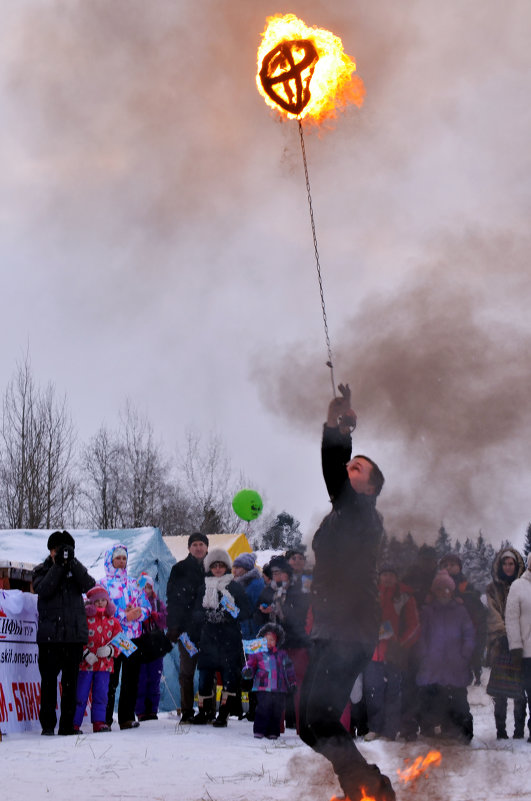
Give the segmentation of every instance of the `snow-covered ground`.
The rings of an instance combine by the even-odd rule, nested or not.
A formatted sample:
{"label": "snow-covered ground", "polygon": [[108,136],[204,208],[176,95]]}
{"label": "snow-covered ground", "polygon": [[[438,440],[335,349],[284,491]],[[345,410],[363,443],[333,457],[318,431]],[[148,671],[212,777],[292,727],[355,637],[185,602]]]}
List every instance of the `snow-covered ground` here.
{"label": "snow-covered ground", "polygon": [[[113,799],[119,801],[259,801],[327,801],[339,789],[328,762],[311,751],[291,731],[274,742],[253,739],[251,722],[230,719],[227,729],[181,725],[170,713],[130,731],[93,734],[89,724],[84,724],[85,734],[78,737],[41,737],[39,732],[7,735],[0,744],[2,771],[1,796],[6,801],[22,799],[64,801],[80,799]],[[411,744],[377,741],[359,744],[361,751],[370,762],[376,762],[393,780],[399,801],[415,797],[432,801],[506,801],[529,795],[529,766],[531,762],[531,745],[524,740],[496,741],[491,702],[482,686],[468,690],[474,717],[475,735],[470,747],[425,739]],[[413,785],[402,785],[396,777],[397,769],[404,768],[406,761],[425,755],[433,747],[442,752],[442,762]],[[511,709],[508,730],[512,733]]]}

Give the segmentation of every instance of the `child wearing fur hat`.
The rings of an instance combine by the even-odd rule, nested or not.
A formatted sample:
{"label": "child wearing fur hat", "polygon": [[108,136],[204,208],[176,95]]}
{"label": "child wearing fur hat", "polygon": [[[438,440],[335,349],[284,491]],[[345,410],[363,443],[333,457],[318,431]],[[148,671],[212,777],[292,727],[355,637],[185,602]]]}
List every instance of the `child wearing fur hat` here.
{"label": "child wearing fur hat", "polygon": [[87,591],[87,600],[85,606],[88,628],[88,641],[83,653],[83,657],[78,678],[76,708],[74,716],[74,730],[80,731],[90,691],[92,691],[91,718],[94,733],[107,732],[111,729],[105,721],[110,675],[114,668],[114,657],[118,650],[109,642],[122,630],[118,620],[114,617],[115,607],[110,599],[106,589],[99,584]]}
{"label": "child wearing fur hat", "polygon": [[467,697],[467,687],[472,677],[471,660],[475,643],[475,633],[472,621],[463,603],[454,597],[455,583],[447,571],[439,571],[431,584],[432,599],[421,610],[421,631],[419,643],[419,669],[416,682],[419,687],[419,701],[421,734],[433,737],[438,726],[443,736],[455,737],[467,745],[473,737],[473,721]]}
{"label": "child wearing fur hat", "polygon": [[240,622],[248,618],[252,609],[244,589],[233,578],[231,573],[232,561],[228,553],[219,547],[209,551],[204,560],[206,574],[204,587],[198,594],[195,611],[196,624],[201,628],[198,659],[199,677],[199,713],[192,719],[192,724],[206,724],[215,714],[215,699],[213,689],[216,671],[221,674],[223,688],[218,716],[213,722],[213,726],[222,727],[226,726],[230,710],[229,699],[236,695],[239,685],[240,670],[243,663],[243,652]]}
{"label": "child wearing fur hat", "polygon": [[280,735],[287,694],[295,690],[296,686],[296,678],[293,665],[286,651],[281,648],[284,638],[284,632],[280,625],[273,623],[268,623],[261,628],[258,633],[259,638],[264,637],[267,641],[267,652],[261,652],[250,655],[247,660],[247,664],[242,673],[243,678],[248,680],[253,679],[253,691],[256,692],[257,702],[253,727],[254,737],[260,739],[266,737],[271,740],[276,740]]}
{"label": "child wearing fur hat", "polygon": [[[141,665],[138,687],[138,691],[135,711],[139,721],[158,720],[158,708],[160,700],[160,686],[163,670],[163,656]],[[142,623],[142,632],[149,632],[158,629],[164,630],[166,626],[167,614],[166,606],[156,593],[154,589],[154,581],[148,574],[142,573],[137,580],[138,587],[143,591],[152,609],[151,616]]]}

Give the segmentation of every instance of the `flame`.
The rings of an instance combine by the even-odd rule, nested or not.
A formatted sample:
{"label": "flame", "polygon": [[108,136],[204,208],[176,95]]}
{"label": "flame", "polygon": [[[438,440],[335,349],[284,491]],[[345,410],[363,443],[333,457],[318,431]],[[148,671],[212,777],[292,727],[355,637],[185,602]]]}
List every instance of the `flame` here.
{"label": "flame", "polygon": [[325,29],[310,27],[292,14],[269,16],[257,54],[258,72],[256,80],[259,91],[269,106],[291,119],[307,118],[317,123],[333,117],[351,101],[360,108],[366,91],[360,78],[353,75],[357,65],[343,50],[341,39]]}
{"label": "flame", "polygon": [[430,766],[440,764],[442,757],[441,753],[435,750],[431,750],[425,757],[418,756],[410,766],[402,770],[398,768],[397,773],[401,782],[405,783],[416,780],[421,774],[425,773]]}

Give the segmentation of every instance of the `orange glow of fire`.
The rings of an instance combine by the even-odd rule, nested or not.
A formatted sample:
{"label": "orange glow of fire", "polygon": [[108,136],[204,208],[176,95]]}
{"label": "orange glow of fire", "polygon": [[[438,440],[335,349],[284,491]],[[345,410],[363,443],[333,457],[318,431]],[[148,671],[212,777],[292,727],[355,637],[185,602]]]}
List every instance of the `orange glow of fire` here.
{"label": "orange glow of fire", "polygon": [[349,103],[362,107],[365,91],[362,80],[354,74],[357,65],[343,50],[342,40],[327,30],[309,26],[292,14],[269,16],[257,55],[258,73],[256,78],[258,90],[268,105],[290,119],[307,119],[317,123],[332,118]]}
{"label": "orange glow of fire", "polygon": [[401,782],[405,783],[416,780],[420,775],[425,774],[428,768],[435,765],[439,765],[442,759],[441,753],[435,750],[431,750],[425,757],[419,756],[416,758],[412,764],[402,770],[398,768],[397,773]]}
{"label": "orange glow of fire", "polygon": [[[369,796],[365,795],[365,788],[361,787],[362,797],[358,800],[361,801],[377,801],[373,796]],[[329,800],[332,801],[339,801],[339,799],[335,796],[331,796],[333,797]],[[348,798],[345,800],[348,801]]]}

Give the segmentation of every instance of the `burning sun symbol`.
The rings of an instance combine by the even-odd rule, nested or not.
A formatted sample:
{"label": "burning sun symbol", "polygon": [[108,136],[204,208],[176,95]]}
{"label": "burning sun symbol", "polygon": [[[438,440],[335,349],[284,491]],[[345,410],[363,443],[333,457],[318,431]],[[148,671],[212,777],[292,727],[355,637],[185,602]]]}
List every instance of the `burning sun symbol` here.
{"label": "burning sun symbol", "polygon": [[341,39],[325,29],[310,27],[292,14],[269,17],[257,55],[258,66],[257,83],[258,89],[268,105],[292,119],[308,118],[317,123],[327,118],[334,117],[339,109],[352,102],[358,106],[362,105],[365,92],[363,83],[359,77],[353,75],[357,65],[343,50]]}

